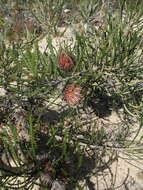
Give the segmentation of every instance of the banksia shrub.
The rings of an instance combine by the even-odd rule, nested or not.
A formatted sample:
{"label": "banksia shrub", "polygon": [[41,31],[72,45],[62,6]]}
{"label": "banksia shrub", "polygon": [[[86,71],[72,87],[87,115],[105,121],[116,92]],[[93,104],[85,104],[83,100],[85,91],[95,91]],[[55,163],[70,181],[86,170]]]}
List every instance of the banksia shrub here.
{"label": "banksia shrub", "polygon": [[[142,49],[143,41],[141,37],[143,33],[142,26],[142,19],[137,11],[128,11],[127,15],[123,4],[108,14],[106,9],[103,16],[105,5],[101,7],[102,1],[95,0],[70,1],[62,0],[34,1],[14,0],[18,9],[16,15],[10,18],[6,9],[2,10],[5,4],[7,2],[5,7],[9,7],[11,12],[11,0],[0,0],[0,58],[1,62],[0,67],[0,172],[1,179],[0,186],[0,190],[13,189],[23,190],[25,189],[34,190],[36,186],[39,186],[37,190],[55,190],[94,189],[103,190],[100,186],[101,183],[107,189],[114,189],[114,174],[110,167],[111,164],[122,157],[118,153],[128,151],[127,155],[133,155],[133,151],[137,152],[142,144],[142,137],[138,140],[134,141],[142,127],[143,121],[143,60]],[[104,181],[97,183],[102,173]],[[108,179],[108,171],[110,172],[112,178]],[[66,7],[71,10],[64,14]],[[7,15],[2,19],[1,12]],[[76,14],[73,20],[71,14]],[[132,134],[135,136],[132,141]],[[30,6],[26,7],[30,1]],[[59,17],[62,13],[64,17]],[[67,16],[70,17],[67,21]]]}

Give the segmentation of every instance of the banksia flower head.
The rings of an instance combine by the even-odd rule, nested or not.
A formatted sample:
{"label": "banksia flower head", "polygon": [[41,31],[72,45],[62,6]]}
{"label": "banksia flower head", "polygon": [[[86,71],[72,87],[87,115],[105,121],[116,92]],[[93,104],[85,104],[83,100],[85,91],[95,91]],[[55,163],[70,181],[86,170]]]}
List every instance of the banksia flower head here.
{"label": "banksia flower head", "polygon": [[34,20],[30,19],[25,22],[26,27],[29,32],[33,32],[34,30]]}
{"label": "banksia flower head", "polygon": [[65,53],[63,51],[60,55],[59,60],[59,67],[64,70],[66,71],[71,70],[74,66],[73,60]]}
{"label": "banksia flower head", "polygon": [[15,33],[20,34],[23,30],[23,21],[20,19],[16,19],[16,21],[12,28],[14,32],[17,32]]}
{"label": "banksia flower head", "polygon": [[67,86],[64,92],[64,98],[66,102],[72,105],[74,105],[78,103],[79,103],[79,102],[83,97],[81,94],[81,90],[82,90],[81,86],[73,84],[71,84]]}
{"label": "banksia flower head", "polygon": [[52,178],[51,177],[48,173],[43,173],[40,177],[40,179],[42,183],[42,184],[51,186],[52,182]]}

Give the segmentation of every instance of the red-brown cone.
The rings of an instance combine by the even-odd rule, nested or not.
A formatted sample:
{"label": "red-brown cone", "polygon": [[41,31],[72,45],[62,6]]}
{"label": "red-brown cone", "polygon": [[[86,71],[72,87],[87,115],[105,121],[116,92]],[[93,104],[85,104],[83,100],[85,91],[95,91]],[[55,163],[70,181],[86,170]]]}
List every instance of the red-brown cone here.
{"label": "red-brown cone", "polygon": [[59,58],[59,64],[60,68],[66,71],[71,70],[74,66],[73,60],[69,57],[66,53],[62,52]]}

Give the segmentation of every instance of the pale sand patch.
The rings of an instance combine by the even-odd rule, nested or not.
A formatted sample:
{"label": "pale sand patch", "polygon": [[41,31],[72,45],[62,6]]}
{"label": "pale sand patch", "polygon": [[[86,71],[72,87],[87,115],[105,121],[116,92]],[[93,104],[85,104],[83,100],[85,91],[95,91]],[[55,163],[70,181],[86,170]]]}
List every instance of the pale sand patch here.
{"label": "pale sand patch", "polygon": [[[119,157],[118,160],[113,163],[110,169],[111,171],[111,173],[108,171],[100,177],[95,178],[94,175],[91,179],[91,180],[95,185],[95,189],[102,190],[115,188],[119,190],[128,190],[126,189],[133,190],[143,190],[143,176],[140,169],[139,169],[135,167],[136,165],[140,168],[143,169],[143,162],[142,160],[139,164],[135,161],[130,161],[130,159],[127,163],[127,160],[122,159]],[[119,156],[123,157],[124,157],[124,155],[123,153],[119,153]],[[134,164],[135,166],[131,165]],[[112,172],[112,176],[111,174]],[[98,184],[97,182],[98,180]],[[113,182],[113,186],[112,184]]]}
{"label": "pale sand patch", "polygon": [[[57,29],[58,31],[62,36],[60,36],[52,37],[52,44],[51,44],[53,48],[55,53],[58,52],[58,51],[61,47],[62,48],[70,47],[68,48],[73,49],[75,44],[75,35],[72,27],[61,27]],[[41,40],[40,40],[38,44],[40,52],[42,53],[46,52],[47,53],[51,53],[51,49],[50,51],[48,41],[48,36],[46,36]]]}

